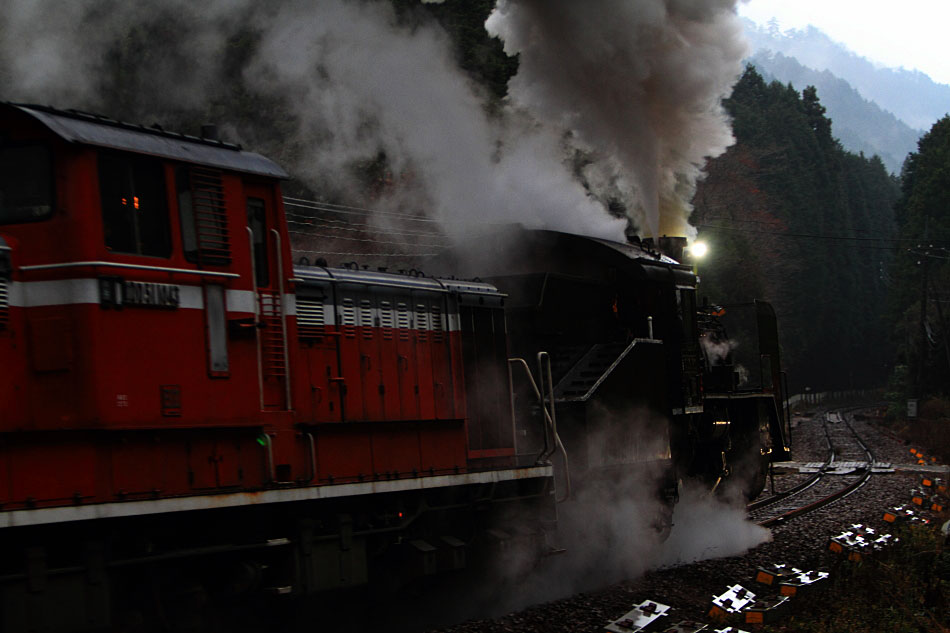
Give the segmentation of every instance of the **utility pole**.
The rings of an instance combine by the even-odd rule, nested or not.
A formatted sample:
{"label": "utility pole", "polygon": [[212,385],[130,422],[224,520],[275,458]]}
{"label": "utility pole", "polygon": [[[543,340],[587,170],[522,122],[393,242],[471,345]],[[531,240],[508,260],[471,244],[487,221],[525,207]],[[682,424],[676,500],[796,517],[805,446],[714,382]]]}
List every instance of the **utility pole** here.
{"label": "utility pole", "polygon": [[[920,341],[916,387],[916,395],[921,401],[924,397],[924,392],[925,368],[927,363],[928,351],[928,339],[926,330],[926,326],[928,295],[928,274],[930,254],[928,249],[921,255],[922,259],[919,263],[922,267],[921,294],[920,323]],[[929,218],[925,218],[925,223],[924,240],[928,239]]]}
{"label": "utility pole", "polygon": [[932,279],[930,283],[931,290],[935,297],[935,302],[940,323],[941,329],[941,337],[943,340],[945,354],[948,368],[950,368],[950,337],[948,337],[948,331],[941,304],[940,295],[937,290]]}

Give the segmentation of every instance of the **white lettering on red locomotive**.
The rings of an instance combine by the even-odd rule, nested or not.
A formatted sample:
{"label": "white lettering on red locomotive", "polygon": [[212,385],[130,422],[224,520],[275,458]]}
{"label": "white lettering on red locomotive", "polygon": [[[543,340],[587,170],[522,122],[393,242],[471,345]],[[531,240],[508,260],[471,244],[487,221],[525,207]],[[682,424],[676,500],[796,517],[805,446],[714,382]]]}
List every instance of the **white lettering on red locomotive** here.
{"label": "white lettering on red locomotive", "polygon": [[122,306],[129,306],[154,307],[161,308],[178,308],[180,304],[180,287],[176,285],[122,280],[121,285]]}

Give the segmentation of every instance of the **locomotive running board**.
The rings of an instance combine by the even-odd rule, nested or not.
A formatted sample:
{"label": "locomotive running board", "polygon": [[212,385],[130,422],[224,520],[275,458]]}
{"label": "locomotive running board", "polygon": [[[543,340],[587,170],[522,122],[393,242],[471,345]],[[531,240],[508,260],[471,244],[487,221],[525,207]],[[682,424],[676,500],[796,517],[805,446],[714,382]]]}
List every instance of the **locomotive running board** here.
{"label": "locomotive running board", "polygon": [[231,493],[72,506],[15,510],[0,512],[0,529],[36,525],[192,511],[211,510],[271,504],[309,501],[451,487],[553,477],[553,466],[536,466],[527,468],[424,477],[412,479],[379,481]]}

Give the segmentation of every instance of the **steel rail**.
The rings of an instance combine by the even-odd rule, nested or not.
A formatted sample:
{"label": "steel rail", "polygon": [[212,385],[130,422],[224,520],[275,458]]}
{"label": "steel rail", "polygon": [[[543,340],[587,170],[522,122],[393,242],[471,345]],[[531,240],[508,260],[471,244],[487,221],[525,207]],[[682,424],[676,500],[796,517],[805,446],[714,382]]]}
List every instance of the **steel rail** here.
{"label": "steel rail", "polygon": [[[823,477],[827,468],[833,464],[836,458],[836,453],[829,434],[827,426],[827,422],[824,422],[823,427],[825,435],[825,439],[828,450],[828,456],[822,466],[816,474],[804,482],[784,491],[774,494],[768,498],[747,504],[746,511],[751,512],[772,505],[807,490],[819,482]],[[819,414],[824,415],[826,411]]]}
{"label": "steel rail", "polygon": [[[811,512],[851,495],[866,484],[871,479],[874,457],[870,449],[854,429],[847,415],[841,418],[867,457],[867,464],[862,473],[861,477],[833,493],[813,502],[786,512],[780,515],[758,522],[759,526],[766,527],[782,524],[791,519]],[[834,449],[832,448],[831,456],[817,476],[789,491],[781,497],[783,499],[809,488],[822,478],[825,470],[834,460]],[[773,497],[766,500],[771,503],[756,504],[755,510],[780,500]],[[831,448],[831,442],[826,418],[823,426],[826,434],[826,438]],[[859,407],[842,410],[850,413]]]}

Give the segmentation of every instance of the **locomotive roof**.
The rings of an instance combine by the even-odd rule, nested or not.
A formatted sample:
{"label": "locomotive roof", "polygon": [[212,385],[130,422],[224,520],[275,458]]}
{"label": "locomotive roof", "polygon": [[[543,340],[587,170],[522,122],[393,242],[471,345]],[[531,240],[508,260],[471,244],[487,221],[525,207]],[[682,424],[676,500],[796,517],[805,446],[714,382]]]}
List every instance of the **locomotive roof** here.
{"label": "locomotive roof", "polygon": [[579,236],[580,237],[598,243],[622,254],[632,259],[642,259],[654,261],[666,264],[676,265],[680,263],[674,259],[664,254],[644,248],[641,244],[625,243],[599,238]]}
{"label": "locomotive roof", "polygon": [[122,122],[102,116],[74,110],[59,110],[46,106],[26,104],[4,103],[5,107],[21,112],[37,120],[52,132],[67,142],[128,151],[229,170],[283,179],[290,177],[283,169],[271,160],[259,154],[245,151],[238,145],[210,139],[166,131],[158,127],[150,127]]}
{"label": "locomotive roof", "polygon": [[491,280],[516,275],[543,274],[562,274],[580,277],[600,277],[609,266],[631,275],[653,279],[665,283],[695,285],[695,279],[690,266],[682,264],[667,256],[636,243],[625,243],[551,230],[527,229],[518,225],[506,225],[458,245],[455,249],[433,258],[432,266],[436,271],[464,276],[478,275]]}

